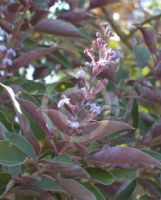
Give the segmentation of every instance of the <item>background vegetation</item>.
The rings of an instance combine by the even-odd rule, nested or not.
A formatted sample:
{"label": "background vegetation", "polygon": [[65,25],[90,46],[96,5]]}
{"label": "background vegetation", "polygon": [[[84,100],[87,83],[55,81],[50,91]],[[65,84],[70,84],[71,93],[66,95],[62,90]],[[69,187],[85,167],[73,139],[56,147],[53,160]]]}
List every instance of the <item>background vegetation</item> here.
{"label": "background vegetation", "polygon": [[[0,0],[0,7],[0,132],[0,199],[7,200],[33,200],[37,199],[56,200],[126,200],[130,199],[145,200],[159,200],[161,196],[161,178],[160,174],[161,162],[161,123],[160,119],[161,107],[161,13],[161,5],[160,1],[130,0],[66,0],[62,1],[50,0]],[[107,21],[110,27],[105,23],[100,27],[101,21]],[[92,44],[96,47],[95,51],[91,51]]]}

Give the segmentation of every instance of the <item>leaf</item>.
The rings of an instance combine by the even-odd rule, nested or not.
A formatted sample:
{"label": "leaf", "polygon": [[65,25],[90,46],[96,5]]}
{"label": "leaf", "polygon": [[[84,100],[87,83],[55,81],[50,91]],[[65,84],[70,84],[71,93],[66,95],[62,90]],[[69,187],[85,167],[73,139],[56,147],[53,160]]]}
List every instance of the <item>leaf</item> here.
{"label": "leaf", "polygon": [[52,163],[65,164],[71,164],[72,163],[71,159],[68,155],[62,154],[59,155],[54,157],[54,159],[43,159]]}
{"label": "leaf", "polygon": [[80,23],[80,21],[90,19],[92,17],[89,12],[85,11],[79,12],[73,12],[70,10],[71,11],[67,11],[59,14],[61,15],[57,16],[60,18],[58,19],[62,19],[73,23]]}
{"label": "leaf", "polygon": [[139,122],[139,118],[138,105],[137,101],[134,99],[133,100],[132,111],[131,112],[133,120],[133,127],[136,129],[138,126]]}
{"label": "leaf", "polygon": [[[101,121],[95,122],[89,125],[89,128],[87,125],[87,127],[89,130],[87,129],[88,134],[86,134],[83,136],[76,138],[76,141],[81,144],[87,144],[93,141],[109,135],[116,132],[129,130],[133,128],[132,127],[125,123],[117,121],[107,120],[103,120],[105,121]],[[91,131],[90,128],[90,126],[92,126],[94,127]]]}
{"label": "leaf", "polygon": [[31,131],[29,123],[22,113],[20,106],[18,102],[15,97],[15,94],[11,87],[9,87],[0,83],[0,86],[2,86],[8,94],[12,103],[17,116],[19,121],[19,124],[23,133],[27,139],[31,144],[37,154],[41,153],[40,152],[40,148],[39,144],[37,140],[33,134],[33,132]]}
{"label": "leaf", "polygon": [[96,197],[86,188],[78,182],[74,180],[70,179],[61,179],[60,183],[65,190],[74,198],[72,199],[81,200],[96,200]]}
{"label": "leaf", "polygon": [[45,114],[49,117],[56,127],[63,132],[63,134],[71,135],[71,132],[69,128],[68,120],[66,116],[66,115],[59,111],[54,109],[46,109],[44,110],[43,110]]}
{"label": "leaf", "polygon": [[126,200],[124,199],[128,200],[131,196],[136,186],[136,180],[132,180],[134,181],[128,181],[122,184],[120,189],[118,193],[116,195],[115,200]]}
{"label": "leaf", "polygon": [[141,45],[136,45],[134,48],[134,52],[137,63],[140,68],[141,68],[145,67],[148,63],[151,55],[148,49]]}
{"label": "leaf", "polygon": [[38,180],[32,181],[30,184],[34,186],[36,186],[40,188],[45,191],[51,191],[64,192],[63,188],[55,181],[56,180],[50,177],[46,176],[47,177],[40,177],[40,179]]}
{"label": "leaf", "polygon": [[26,155],[15,146],[11,144],[8,141],[2,140],[0,142],[0,164],[10,166],[14,166],[23,164],[24,160],[25,162],[26,156]]}
{"label": "leaf", "polygon": [[89,176],[85,169],[78,165],[71,163],[61,163],[60,161],[48,159],[44,159],[46,160],[42,160],[42,161],[45,165],[43,169],[44,171],[49,172],[61,173],[67,176],[73,177],[86,178],[86,179],[90,177]]}
{"label": "leaf", "polygon": [[98,165],[112,166],[131,167],[137,167],[147,165],[155,165],[159,167],[161,167],[161,163],[157,160],[149,155],[135,148],[129,147],[121,147],[118,146],[114,147],[108,147],[104,148],[98,152],[92,155],[87,156],[85,160],[91,163]]}
{"label": "leaf", "polygon": [[161,60],[160,63],[159,61],[155,67],[153,73],[154,71],[154,76],[159,79],[161,79]]}
{"label": "leaf", "polygon": [[36,159],[36,154],[30,143],[25,139],[25,137],[19,135],[11,132],[5,132],[5,139],[9,141],[10,143],[14,145],[18,148],[28,156],[34,159]]}
{"label": "leaf", "polygon": [[102,184],[105,185],[109,185],[113,183],[114,179],[113,175],[109,172],[103,169],[99,168],[89,167],[90,168],[86,168],[86,169],[88,173],[91,177],[91,178],[97,182]]}
{"label": "leaf", "polygon": [[116,177],[126,178],[131,180],[136,179],[137,176],[136,169],[123,169],[119,168],[121,169],[114,169],[110,171],[111,174]]}
{"label": "leaf", "polygon": [[18,175],[19,177],[19,175],[22,171],[21,170],[21,166],[20,165],[18,166],[2,166],[2,171],[7,173],[11,174],[13,178],[16,178]]}
{"label": "leaf", "polygon": [[36,25],[38,22],[47,17],[48,13],[48,10],[43,9],[39,8],[37,8],[34,12],[30,20],[31,24],[32,25]]}
{"label": "leaf", "polygon": [[58,19],[55,20],[51,19],[45,19],[41,21],[34,27],[34,30],[39,32],[51,34],[62,36],[77,37],[83,37],[80,33],[79,31],[73,24],[65,22],[65,21]]}
{"label": "leaf", "polygon": [[80,183],[84,186],[94,194],[96,198],[96,200],[105,200],[105,198],[101,192],[98,188],[94,186],[95,185],[90,182],[82,182]]}
{"label": "leaf", "polygon": [[24,100],[19,98],[20,99],[17,99],[21,106],[23,106],[24,109],[30,114],[33,119],[34,117],[34,119],[47,135],[50,135],[50,132],[47,126],[46,120],[44,114],[40,108],[35,104],[29,101]]}
{"label": "leaf", "polygon": [[157,87],[152,86],[150,87],[145,87],[143,92],[141,96],[143,99],[144,101],[144,99],[153,103],[156,103],[161,104],[161,90],[156,88]]}
{"label": "leaf", "polygon": [[155,30],[148,27],[142,27],[138,26],[138,28],[141,32],[143,36],[144,40],[145,43],[152,54],[154,54],[156,51],[157,35],[156,31]]}
{"label": "leaf", "polygon": [[32,61],[44,56],[51,53],[52,52],[56,50],[60,49],[60,47],[53,47],[49,48],[41,48],[29,51],[24,53],[19,57],[13,60],[13,64],[7,68],[8,72],[11,72],[21,67],[24,67],[32,62]]}
{"label": "leaf", "polygon": [[8,184],[12,177],[11,174],[2,172],[0,172],[0,199],[2,197],[6,190]]}
{"label": "leaf", "polygon": [[161,153],[158,152],[150,149],[144,148],[146,149],[141,149],[141,151],[143,151],[145,153],[150,155],[156,159],[161,161]]}

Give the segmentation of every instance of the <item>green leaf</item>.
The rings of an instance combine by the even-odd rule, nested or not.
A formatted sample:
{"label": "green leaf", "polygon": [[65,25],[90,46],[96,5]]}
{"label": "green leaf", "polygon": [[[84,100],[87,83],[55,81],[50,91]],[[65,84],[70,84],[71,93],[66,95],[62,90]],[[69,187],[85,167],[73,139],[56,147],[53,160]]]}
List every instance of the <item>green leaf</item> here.
{"label": "green leaf", "polygon": [[64,192],[63,188],[53,179],[50,177],[42,177],[38,180],[33,181],[32,180],[31,185],[36,186],[40,188],[45,191],[53,191]]}
{"label": "green leaf", "polygon": [[132,112],[131,112],[133,120],[133,127],[136,128],[137,128],[139,123],[139,119],[138,106],[137,101],[134,99],[133,101]]}
{"label": "green leaf", "polygon": [[0,117],[1,121],[5,127],[9,130],[12,130],[12,125],[8,120],[4,113],[3,114],[1,110],[0,113]]}
{"label": "green leaf", "polygon": [[135,56],[138,66],[142,68],[146,66],[147,65],[151,55],[149,50],[143,46],[141,45],[136,45],[134,48],[134,52]]}
{"label": "green leaf", "polygon": [[[71,159],[68,155],[62,154],[60,155],[59,155],[55,157],[54,158],[52,161],[54,163],[62,163],[67,164],[72,163],[71,160]],[[49,160],[48,159],[48,161],[49,161]]]}
{"label": "green leaf", "polygon": [[84,186],[94,194],[97,200],[108,200],[106,199],[105,198],[99,189],[89,182],[82,182],[80,183]]}
{"label": "green leaf", "polygon": [[12,175],[12,177],[17,177],[21,172],[21,166],[2,166],[2,168],[3,172],[4,172],[8,173]]}
{"label": "green leaf", "polygon": [[121,187],[119,191],[116,196],[115,200],[128,200],[131,196],[136,186],[136,180],[132,180],[134,181],[129,181],[122,184],[124,185],[121,185]]}
{"label": "green leaf", "polygon": [[26,155],[15,146],[11,144],[8,141],[2,140],[0,142],[0,164],[9,166],[13,166],[20,165],[25,161],[26,157]]}
{"label": "green leaf", "polygon": [[6,190],[7,184],[8,184],[12,177],[9,173],[6,173],[0,172],[0,196],[1,198]]}
{"label": "green leaf", "polygon": [[34,159],[36,159],[36,154],[30,143],[25,139],[25,137],[19,135],[11,132],[5,132],[5,136],[6,140],[7,140],[12,144],[16,146],[18,148],[28,156]]}
{"label": "green leaf", "polygon": [[148,149],[139,149],[145,153],[150,155],[155,158],[159,160],[161,160],[161,154],[155,151]]}
{"label": "green leaf", "polygon": [[69,63],[68,59],[65,58],[61,52],[57,51],[55,51],[53,55],[54,58],[65,67],[69,69],[71,68],[71,63]]}
{"label": "green leaf", "polygon": [[135,169],[114,169],[110,171],[111,174],[116,177],[121,177],[126,178],[132,180],[136,178],[137,177],[137,173]]}
{"label": "green leaf", "polygon": [[114,179],[113,175],[109,172],[103,169],[99,168],[91,168],[93,167],[89,168],[86,169],[88,173],[92,178],[93,179],[98,182],[105,185],[109,185],[113,183]]}

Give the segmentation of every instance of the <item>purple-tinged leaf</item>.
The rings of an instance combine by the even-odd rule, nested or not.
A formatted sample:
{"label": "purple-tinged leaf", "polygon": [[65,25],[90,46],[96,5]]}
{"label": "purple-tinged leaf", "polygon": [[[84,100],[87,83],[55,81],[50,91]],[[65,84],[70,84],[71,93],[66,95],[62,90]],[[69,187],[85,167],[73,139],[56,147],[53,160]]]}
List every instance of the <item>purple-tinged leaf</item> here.
{"label": "purple-tinged leaf", "polygon": [[59,111],[54,109],[45,109],[47,110],[43,110],[48,117],[49,115],[49,117],[54,124],[59,130],[63,132],[63,134],[67,135],[71,135],[72,133],[69,128],[69,125],[68,120],[66,116],[66,115]]}
{"label": "purple-tinged leaf", "polygon": [[22,6],[18,3],[10,3],[10,5],[9,3],[4,11],[5,19],[12,24],[13,24],[14,20],[15,21],[17,14],[17,13],[21,7]]}
{"label": "purple-tinged leaf", "polygon": [[24,116],[22,112],[19,104],[17,100],[16,99],[15,94],[11,87],[6,86],[1,83],[0,84],[5,90],[9,96],[10,99],[12,103],[18,119],[19,120],[19,124],[23,133],[27,139],[31,144],[37,154],[41,153],[40,152],[40,148],[39,144],[30,127],[30,125],[28,121]]}
{"label": "purple-tinged leaf", "polygon": [[47,126],[46,120],[44,115],[41,109],[35,104],[31,102],[18,98],[17,99],[18,101],[21,106],[36,120],[39,125],[44,131],[47,135],[50,135],[50,132]]}
{"label": "purple-tinged leaf", "polygon": [[0,19],[0,27],[8,33],[12,33],[13,31],[12,25],[5,20],[4,19]]}
{"label": "purple-tinged leaf", "polygon": [[161,120],[160,120],[156,122],[152,125],[152,126],[148,132],[149,133],[146,133],[143,141],[144,143],[149,145],[150,146],[154,146],[158,144],[161,144],[161,133],[160,135],[161,131]]}
{"label": "purple-tinged leaf", "polygon": [[156,51],[157,35],[154,29],[152,29],[148,27],[138,27],[138,28],[141,32],[143,36],[144,40],[145,43],[152,54],[155,54],[156,52]]}
{"label": "purple-tinged leaf", "polygon": [[71,163],[57,163],[55,162],[54,164],[54,160],[52,163],[52,160],[43,160],[42,162],[45,164],[43,168],[44,171],[47,172],[61,173],[67,176],[74,177],[85,178],[89,178],[89,176],[87,172],[83,168],[78,165]]}
{"label": "purple-tinged leaf", "polygon": [[33,50],[26,52],[17,58],[13,60],[13,62],[12,66],[8,66],[7,70],[10,72],[15,70],[21,67],[24,67],[30,63],[34,60],[35,60],[46,55],[51,53],[52,52],[56,50],[61,49],[60,47],[53,47],[49,48],[41,48],[34,50]]}
{"label": "purple-tinged leaf", "polygon": [[[101,121],[95,122],[86,127],[87,130],[85,130],[86,134],[82,136],[77,139],[77,142],[81,144],[87,144],[93,141],[112,134],[113,133],[120,131],[124,131],[132,129],[132,127],[125,123],[117,121],[107,120],[103,120],[105,121]],[[91,131],[90,128],[92,127],[93,127]],[[90,129],[90,133],[89,131]]]}
{"label": "purple-tinged leaf", "polygon": [[154,69],[154,75],[157,79],[161,79],[161,61],[158,63],[157,64]]}
{"label": "purple-tinged leaf", "polygon": [[35,25],[40,21],[47,17],[48,13],[48,10],[46,10],[38,8],[34,13],[31,18],[31,20],[30,20],[32,25]]}
{"label": "purple-tinged leaf", "polygon": [[161,105],[161,90],[158,89],[154,87],[145,87],[143,92],[141,96],[142,100],[146,102],[146,101],[148,102],[152,102],[150,103]]}
{"label": "purple-tinged leaf", "polygon": [[96,200],[96,198],[92,192],[91,192],[78,182],[74,180],[70,179],[64,179],[60,180],[61,187],[62,186],[67,192],[68,193],[74,198],[72,199],[81,200]]}
{"label": "purple-tinged leaf", "polygon": [[73,24],[65,22],[66,21],[61,20],[45,19],[41,21],[35,26],[34,30],[38,32],[46,33],[51,34],[62,36],[75,37],[83,37],[79,31]]}
{"label": "purple-tinged leaf", "polygon": [[121,147],[118,146],[114,147],[108,147],[104,148],[98,152],[92,155],[87,156],[85,160],[89,162],[97,165],[110,166],[132,167],[134,167],[154,165],[161,167],[161,163],[156,159],[149,155],[135,148],[129,147]]}
{"label": "purple-tinged leaf", "polygon": [[60,20],[61,19],[66,20],[73,23],[79,23],[80,21],[90,19],[92,16],[88,13],[90,12],[83,11],[85,12],[74,12],[69,11],[62,13],[58,16]]}

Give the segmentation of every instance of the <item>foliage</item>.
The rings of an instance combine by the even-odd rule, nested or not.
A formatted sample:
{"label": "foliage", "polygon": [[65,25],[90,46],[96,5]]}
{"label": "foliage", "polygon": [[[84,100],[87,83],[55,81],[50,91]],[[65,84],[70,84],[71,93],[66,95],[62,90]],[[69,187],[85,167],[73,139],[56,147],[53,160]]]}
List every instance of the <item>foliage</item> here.
{"label": "foliage", "polygon": [[[140,23],[136,22],[135,27],[129,31],[126,26],[126,33],[122,31],[120,26],[116,24],[110,14],[109,8],[115,12],[116,7],[123,8],[119,1],[104,1],[91,0],[87,2],[82,0],[62,1],[2,0],[0,4],[0,38],[2,42],[0,46],[0,187],[0,199],[7,200],[19,200],[23,199],[30,200],[38,199],[57,200],[103,200],[108,199],[122,200],[135,199],[140,200],[159,199],[161,195],[160,179],[161,160],[160,137],[161,127],[160,115],[161,105],[161,91],[160,87],[161,69],[161,51],[159,34],[157,33],[160,15],[153,16]],[[149,8],[152,10],[161,4],[152,2]],[[135,4],[129,3],[129,9],[134,9]],[[121,26],[125,28],[124,21],[120,18]],[[120,38],[120,43],[115,38]],[[147,23],[149,27],[143,25]],[[32,75],[27,75],[33,71]]]}

